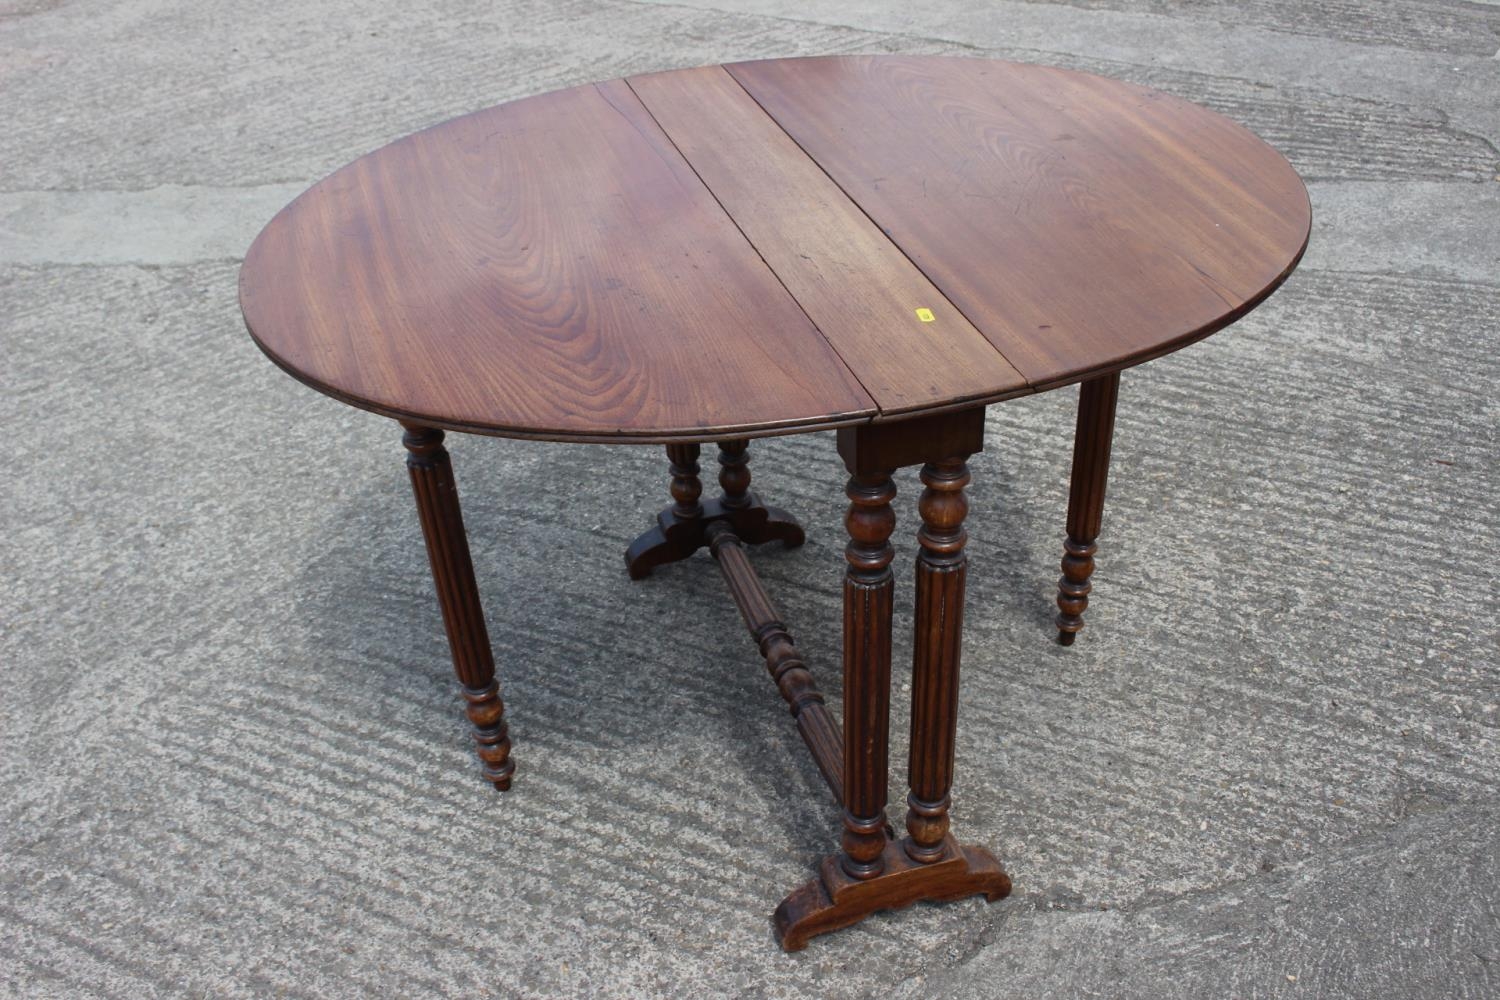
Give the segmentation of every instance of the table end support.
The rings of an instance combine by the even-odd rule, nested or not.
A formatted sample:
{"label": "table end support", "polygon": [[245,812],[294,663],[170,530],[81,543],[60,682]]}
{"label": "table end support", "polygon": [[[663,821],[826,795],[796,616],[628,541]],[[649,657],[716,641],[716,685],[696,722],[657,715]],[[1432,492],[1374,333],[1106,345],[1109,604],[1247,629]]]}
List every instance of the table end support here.
{"label": "table end support", "polygon": [[[996,858],[983,847],[959,844],[950,832],[948,811],[953,772],[965,574],[967,457],[983,448],[983,407],[909,420],[840,430],[838,448],[850,472],[844,644],[844,816],[841,851],[823,858],[818,876],[787,896],[772,917],[777,939],[786,951],[801,950],[811,937],[855,924],[873,912],[902,908],[919,901],[948,901],[976,895],[995,901],[1010,893],[1011,881]],[[891,642],[892,547],[889,542],[895,523],[891,470],[911,464],[922,464],[920,552],[917,562],[910,787],[907,836],[897,840],[885,823]]]}
{"label": "table end support", "polygon": [[709,544],[708,526],[725,520],[742,543],[756,545],[779,540],[787,549],[802,545],[806,535],[797,521],[783,510],[766,504],[750,488],[747,439],[732,439],[721,442],[719,451],[721,497],[700,502],[702,487],[699,464],[700,444],[668,444],[667,449],[672,477],[671,492],[675,502],[658,513],[657,524],[635,539],[624,554],[627,571],[632,580],[644,579],[658,566],[686,559]]}

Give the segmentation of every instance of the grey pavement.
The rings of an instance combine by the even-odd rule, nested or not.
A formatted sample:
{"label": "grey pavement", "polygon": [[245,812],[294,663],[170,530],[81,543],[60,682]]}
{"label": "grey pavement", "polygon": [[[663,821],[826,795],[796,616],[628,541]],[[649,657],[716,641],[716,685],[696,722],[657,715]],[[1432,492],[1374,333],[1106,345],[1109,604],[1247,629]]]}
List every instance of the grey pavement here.
{"label": "grey pavement", "polygon": [[[1060,3],[559,0],[554,3],[0,0],[0,413],[8,439],[0,540],[0,994],[17,996],[1016,997],[1493,997],[1500,994],[1500,400],[1500,4],[1452,2],[1078,0]],[[239,255],[277,207],[333,167],[414,129],[510,98],[629,73],[743,58],[827,52],[938,52],[1049,62],[1153,85],[1232,115],[1284,150],[1309,183],[1317,223],[1305,265],[1267,304],[1228,332],[1125,375],[1095,600],[1078,645],[1062,650],[1049,637],[1075,393],[1070,389],[991,408],[987,450],[973,461],[970,597],[955,809],[958,830],[1002,856],[1017,885],[1009,901],[913,907],[781,955],[767,915],[833,845],[837,818],[705,555],[631,585],[619,552],[664,499],[661,450],[453,439],[453,450],[520,764],[514,791],[500,796],[476,778],[393,426],[307,391],[268,364],[243,333],[234,296]],[[808,524],[806,547],[757,557],[773,594],[835,699],[843,476],[828,434],[763,441],[752,449],[758,488]],[[912,559],[913,479],[901,478],[898,567]],[[897,627],[897,683],[904,686],[910,636]],[[893,750],[904,755],[906,714],[897,692]]]}

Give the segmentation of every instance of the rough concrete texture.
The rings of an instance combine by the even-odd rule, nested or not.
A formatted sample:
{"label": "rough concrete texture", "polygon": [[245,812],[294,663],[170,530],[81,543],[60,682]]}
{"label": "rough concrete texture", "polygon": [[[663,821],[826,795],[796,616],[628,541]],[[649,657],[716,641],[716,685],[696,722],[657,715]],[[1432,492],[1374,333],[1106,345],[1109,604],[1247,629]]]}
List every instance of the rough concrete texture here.
{"label": "rough concrete texture", "polygon": [[[987,996],[1484,997],[1499,993],[1500,598],[1493,557],[1500,539],[1500,5],[1453,2],[1077,0],[1073,3],[675,2],[306,1],[269,7],[208,0],[0,2],[0,415],[8,432],[0,571],[0,994],[47,996]],[[1053,646],[1049,626],[1065,496],[1072,390],[994,407],[987,451],[974,461],[970,610],[959,743],[958,829],[1007,859],[1017,894],[878,917],[788,958],[773,947],[767,915],[833,843],[836,815],[705,556],[631,585],[619,552],[665,497],[661,451],[460,439],[453,448],[517,745],[518,783],[502,797],[475,777],[393,426],[306,391],[265,362],[242,331],[235,303],[237,257],[276,206],[334,166],[410,130],[501,100],[602,77],[739,58],[825,52],[944,52],[1050,62],[1151,84],[1229,113],[1283,148],[1310,183],[1318,223],[1306,264],[1271,301],[1231,331],[1126,375],[1095,603],[1077,647]],[[759,558],[770,588],[835,697],[843,480],[828,434],[757,444],[757,484],[809,525],[808,546]],[[909,600],[913,476],[900,479],[902,594]],[[905,753],[905,704],[896,697],[895,752]],[[910,636],[897,627],[898,685]]]}

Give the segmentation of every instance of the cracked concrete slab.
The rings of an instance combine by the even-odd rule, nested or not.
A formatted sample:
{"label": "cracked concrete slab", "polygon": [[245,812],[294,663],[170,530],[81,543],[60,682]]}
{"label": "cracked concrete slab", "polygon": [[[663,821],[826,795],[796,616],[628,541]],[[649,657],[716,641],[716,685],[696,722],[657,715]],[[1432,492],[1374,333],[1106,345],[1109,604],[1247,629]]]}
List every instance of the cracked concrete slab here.
{"label": "cracked concrete slab", "polygon": [[[1495,810],[1500,774],[1500,396],[1500,190],[1495,121],[1495,4],[1125,0],[976,4],[415,0],[399,7],[313,0],[275,12],[214,1],[0,2],[0,408],[11,458],[0,495],[0,994],[43,997],[436,995],[666,997],[1064,996],[1475,997],[1494,995],[1500,932]],[[883,915],[787,958],[773,948],[767,914],[832,845],[837,819],[708,562],[702,557],[634,585],[618,572],[619,551],[665,499],[660,451],[453,438],[453,451],[516,742],[517,787],[499,797],[474,777],[393,426],[310,393],[269,365],[244,335],[235,301],[236,259],[271,212],[329,169],[410,130],[507,98],[624,73],[758,56],[854,51],[934,52],[1039,59],[1159,86],[1232,115],[1279,144],[1309,179],[1317,226],[1305,264],[1269,302],[1231,330],[1124,376],[1105,533],[1087,631],[1071,650],[1048,642],[1074,402],[1071,389],[993,407],[972,487],[970,595],[955,810],[958,829],[1006,859],[1016,896]],[[827,434],[765,441],[752,448],[757,486],[808,524],[805,548],[756,554],[769,588],[836,703],[843,477]],[[914,478],[901,477],[898,607],[910,605]],[[905,753],[908,634],[896,629],[895,754]]]}

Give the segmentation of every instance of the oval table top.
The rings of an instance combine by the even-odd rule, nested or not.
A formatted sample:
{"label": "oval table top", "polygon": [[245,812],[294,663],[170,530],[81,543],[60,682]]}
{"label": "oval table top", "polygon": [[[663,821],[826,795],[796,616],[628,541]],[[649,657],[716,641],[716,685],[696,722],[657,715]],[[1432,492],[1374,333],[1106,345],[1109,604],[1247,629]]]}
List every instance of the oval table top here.
{"label": "oval table top", "polygon": [[1305,188],[1283,156],[1235,122],[1188,102],[1125,82],[1044,66],[950,57],[854,56],[768,60],[660,73],[563,90],[471,113],[394,142],[334,172],[282,210],[255,239],[240,274],[240,302],[251,336],[274,361],[301,381],[360,408],[449,429],[557,440],[691,441],[754,436],[907,417],[1044,390],[1146,361],[1222,328],[1255,306],[1285,279],[1304,251],[1312,218]]}

